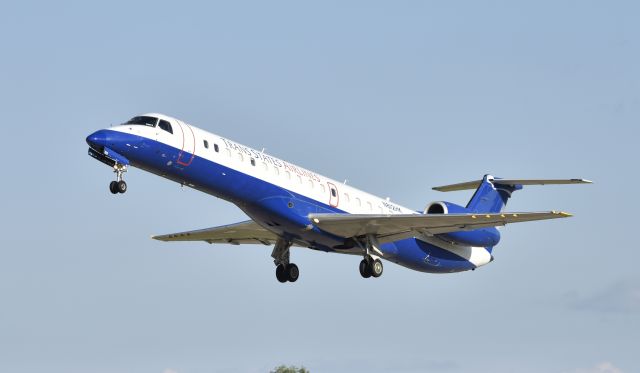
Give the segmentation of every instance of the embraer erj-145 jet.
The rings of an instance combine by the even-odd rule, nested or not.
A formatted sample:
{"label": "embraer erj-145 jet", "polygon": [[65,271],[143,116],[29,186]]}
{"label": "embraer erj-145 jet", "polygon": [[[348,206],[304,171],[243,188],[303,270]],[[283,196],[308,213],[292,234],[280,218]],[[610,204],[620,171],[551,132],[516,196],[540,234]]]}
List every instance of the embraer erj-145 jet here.
{"label": "embraer erj-145 jet", "polygon": [[382,258],[417,271],[432,273],[448,273],[472,270],[493,261],[492,251],[501,238],[496,227],[511,223],[569,217],[568,213],[552,211],[546,212],[501,212],[512,193],[526,185],[590,183],[582,179],[550,180],[501,179],[486,175],[480,180],[432,188],[441,192],[476,189],[466,208],[450,202],[433,202],[422,211],[415,211],[328,178],[285,161],[190,125],[177,119],[162,114],[146,114],[135,117],[123,124],[98,131],[88,136],[89,155],[113,168],[117,179],[110,184],[111,193],[125,193],[128,187],[122,177],[129,165],[136,167],[233,203],[248,215],[252,220],[224,226],[157,236],[152,238],[163,241],[202,241],[212,243],[273,245],[272,257],[276,266],[276,277],[280,282],[297,281],[300,269],[290,261],[290,247],[295,246],[322,251],[356,255],[362,257],[358,270],[363,277],[379,277],[383,271]]}

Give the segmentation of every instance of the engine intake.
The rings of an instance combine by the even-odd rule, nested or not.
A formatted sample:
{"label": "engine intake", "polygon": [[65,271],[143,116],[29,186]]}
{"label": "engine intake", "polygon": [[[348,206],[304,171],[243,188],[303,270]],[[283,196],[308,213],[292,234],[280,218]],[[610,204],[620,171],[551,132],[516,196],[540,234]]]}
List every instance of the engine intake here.
{"label": "engine intake", "polygon": [[438,201],[430,204],[425,208],[424,213],[427,214],[441,214],[462,213],[472,213],[464,207],[460,206],[456,204],[444,201]]}

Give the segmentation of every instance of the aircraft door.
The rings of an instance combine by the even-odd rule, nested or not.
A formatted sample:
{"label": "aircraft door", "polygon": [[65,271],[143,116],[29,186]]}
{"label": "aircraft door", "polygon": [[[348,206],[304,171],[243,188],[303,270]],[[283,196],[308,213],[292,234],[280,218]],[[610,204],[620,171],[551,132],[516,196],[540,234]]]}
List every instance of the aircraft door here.
{"label": "aircraft door", "polygon": [[189,166],[192,162],[195,156],[195,134],[191,126],[183,122],[176,120],[177,123],[180,130],[177,134],[178,136],[182,136],[182,147],[180,152],[178,156],[177,163],[183,166]]}
{"label": "aircraft door", "polygon": [[339,203],[339,193],[337,188],[333,183],[327,182],[329,189],[329,205],[332,207],[337,207]]}

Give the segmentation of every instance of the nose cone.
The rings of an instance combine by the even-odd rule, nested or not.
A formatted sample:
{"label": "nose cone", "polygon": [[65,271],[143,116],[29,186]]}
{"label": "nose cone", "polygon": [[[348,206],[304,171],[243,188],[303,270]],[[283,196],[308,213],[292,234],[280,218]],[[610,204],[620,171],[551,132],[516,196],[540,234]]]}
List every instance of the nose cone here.
{"label": "nose cone", "polygon": [[100,130],[91,134],[86,138],[86,142],[87,142],[89,146],[95,149],[99,149],[104,147],[107,146],[108,134],[106,130]]}

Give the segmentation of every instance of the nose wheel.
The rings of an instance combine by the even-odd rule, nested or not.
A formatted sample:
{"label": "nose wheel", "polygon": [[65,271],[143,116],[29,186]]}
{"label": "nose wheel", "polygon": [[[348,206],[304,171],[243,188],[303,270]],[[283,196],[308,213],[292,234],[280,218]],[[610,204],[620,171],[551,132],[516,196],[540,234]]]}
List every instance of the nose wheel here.
{"label": "nose wheel", "polygon": [[112,181],[109,186],[109,188],[112,194],[125,193],[127,189],[127,185],[125,181],[123,180],[119,180],[121,181]]}
{"label": "nose wheel", "polygon": [[109,189],[112,194],[126,193],[127,189],[127,184],[123,179],[123,175],[127,170],[126,166],[121,164],[116,163],[113,167],[116,174],[116,180],[111,182],[109,185]]}

